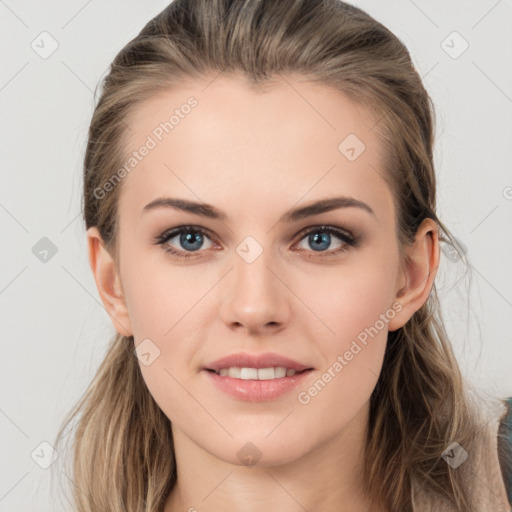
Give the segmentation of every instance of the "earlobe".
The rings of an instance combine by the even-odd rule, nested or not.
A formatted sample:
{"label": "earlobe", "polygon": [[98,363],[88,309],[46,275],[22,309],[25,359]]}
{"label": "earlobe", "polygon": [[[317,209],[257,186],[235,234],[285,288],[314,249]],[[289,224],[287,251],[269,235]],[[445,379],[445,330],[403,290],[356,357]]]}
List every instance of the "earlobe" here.
{"label": "earlobe", "polygon": [[113,323],[115,328],[119,334],[128,337],[132,335],[132,330],[125,299],[123,293],[119,275],[113,257],[105,247],[101,236],[96,226],[92,227],[87,230],[87,239],[89,263],[92,270],[98,291],[103,304]]}
{"label": "earlobe", "polygon": [[427,217],[419,226],[413,245],[406,249],[407,256],[397,281],[397,288],[395,300],[400,302],[402,306],[401,310],[388,324],[389,331],[394,331],[405,325],[415,312],[421,308],[427,300],[433,285],[439,264],[440,250],[437,222]]}

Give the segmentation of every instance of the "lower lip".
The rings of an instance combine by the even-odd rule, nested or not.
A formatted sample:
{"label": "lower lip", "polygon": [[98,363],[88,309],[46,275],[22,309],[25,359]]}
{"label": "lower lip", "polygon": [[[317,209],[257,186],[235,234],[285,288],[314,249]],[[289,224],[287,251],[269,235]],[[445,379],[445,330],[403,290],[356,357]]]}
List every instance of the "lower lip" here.
{"label": "lower lip", "polygon": [[279,397],[299,386],[308,376],[313,370],[307,370],[301,373],[296,374],[293,376],[269,380],[246,380],[228,377],[229,376],[221,376],[214,372],[204,370],[216,386],[221,390],[231,396],[241,400],[257,402],[270,401]]}

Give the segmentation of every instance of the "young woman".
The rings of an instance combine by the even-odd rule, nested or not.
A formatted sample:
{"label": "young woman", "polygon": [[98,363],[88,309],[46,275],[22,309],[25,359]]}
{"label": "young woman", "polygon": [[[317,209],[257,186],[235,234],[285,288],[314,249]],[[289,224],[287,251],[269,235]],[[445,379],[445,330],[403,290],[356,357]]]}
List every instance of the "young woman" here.
{"label": "young woman", "polygon": [[76,420],[72,477],[76,510],[85,511],[332,511],[344,512],[509,511],[509,427],[506,400],[481,398],[461,374],[442,324],[434,281],[440,260],[440,243],[457,244],[436,214],[436,184],[433,160],[434,108],[405,47],[390,31],[360,9],[337,0],[176,0],[150,22],[113,60],[92,119],[84,165],[84,210],[90,263],[101,298],[117,332],[93,382],[60,431]]}

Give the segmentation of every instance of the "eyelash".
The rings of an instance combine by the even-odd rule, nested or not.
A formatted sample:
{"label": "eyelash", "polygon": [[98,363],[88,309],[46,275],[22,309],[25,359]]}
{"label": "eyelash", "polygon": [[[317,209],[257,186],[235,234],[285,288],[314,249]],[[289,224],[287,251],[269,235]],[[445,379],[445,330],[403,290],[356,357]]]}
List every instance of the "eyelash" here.
{"label": "eyelash", "polygon": [[[187,225],[165,231],[155,239],[155,243],[162,246],[165,251],[180,258],[188,258],[195,257],[197,252],[201,252],[200,250],[196,251],[179,251],[166,244],[168,240],[180,234],[187,233],[201,234],[206,236],[214,241],[214,237],[212,237],[210,231],[196,226]],[[345,244],[339,249],[328,251],[322,251],[318,253],[327,256],[331,256],[343,253],[350,247],[357,247],[359,242],[358,237],[353,236],[347,231],[333,226],[320,225],[311,227],[305,228],[296,236],[300,236],[299,243],[308,235],[312,233],[318,232],[334,234],[338,238]],[[310,253],[315,251],[306,251]]]}

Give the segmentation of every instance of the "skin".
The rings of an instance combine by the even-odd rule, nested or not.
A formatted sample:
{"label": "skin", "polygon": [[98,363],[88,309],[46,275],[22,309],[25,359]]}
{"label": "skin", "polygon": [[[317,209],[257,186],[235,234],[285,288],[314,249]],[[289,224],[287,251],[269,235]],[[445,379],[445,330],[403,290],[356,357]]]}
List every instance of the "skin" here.
{"label": "skin", "polygon": [[[119,334],[134,336],[135,347],[148,337],[161,353],[150,365],[139,364],[148,389],[172,424],[179,481],[166,502],[165,512],[195,509],[203,511],[255,511],[271,507],[286,512],[309,510],[322,511],[361,512],[369,509],[369,498],[363,494],[361,469],[370,398],[382,366],[388,331],[400,329],[428,298],[438,268],[439,248],[437,225],[428,218],[420,225],[414,244],[407,248],[407,262],[400,260],[392,194],[383,178],[382,151],[374,129],[377,118],[333,89],[289,76],[264,93],[251,89],[241,78],[221,76],[187,83],[149,99],[132,113],[126,148],[132,151],[141,146],[155,127],[192,95],[199,103],[123,180],[119,206],[119,266],[103,245],[96,227],[87,231],[89,258],[101,299]],[[305,385],[272,401],[259,403],[239,401],[218,390],[200,368],[209,362],[236,351],[280,353],[314,368]],[[298,402],[297,393],[308,389],[351,345],[360,332],[374,323],[396,304],[402,308],[307,405]],[[278,223],[279,217],[288,209],[342,194],[369,204],[375,215],[357,207],[341,208],[290,223]],[[176,236],[166,243],[178,250],[195,254],[187,260],[169,254],[153,240],[168,229],[190,224],[208,229],[214,236],[205,236],[200,251],[193,251]],[[224,222],[165,207],[142,214],[144,206],[162,195],[207,203],[227,213]],[[317,252],[301,229],[324,225],[336,226],[361,237],[358,247],[349,246],[332,234]],[[351,162],[337,148],[348,134],[356,134],[367,148]],[[235,250],[248,235],[256,239],[264,252],[249,264]],[[237,454],[250,441],[261,454],[254,467],[245,465]],[[331,254],[344,245],[345,252]]]}

